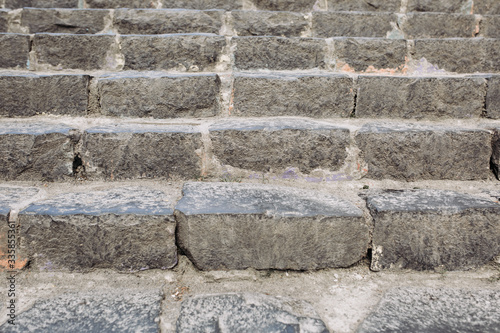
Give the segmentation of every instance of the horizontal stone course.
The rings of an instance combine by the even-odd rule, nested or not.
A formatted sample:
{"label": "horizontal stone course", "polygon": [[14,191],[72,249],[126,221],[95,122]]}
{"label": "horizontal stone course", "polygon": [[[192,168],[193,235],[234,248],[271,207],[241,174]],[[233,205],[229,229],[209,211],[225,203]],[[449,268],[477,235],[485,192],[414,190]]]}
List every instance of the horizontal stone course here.
{"label": "horizontal stone course", "polygon": [[401,0],[327,0],[328,11],[369,11],[392,12],[399,12],[401,4]]}
{"label": "horizontal stone course", "polygon": [[408,13],[401,26],[406,38],[410,39],[421,38],[449,38],[458,37],[463,38],[474,37],[477,32],[476,29],[476,19],[474,15],[455,14],[445,13]]}
{"label": "horizontal stone course", "polygon": [[308,27],[308,23],[305,14],[285,11],[286,12],[266,11],[232,11],[231,13],[233,21],[233,28],[238,36],[271,36],[294,37],[299,37],[307,31]]}
{"label": "horizontal stone course", "polygon": [[279,11],[290,11],[305,12],[309,12],[313,10],[316,0],[253,0],[254,5],[260,10]]}
{"label": "horizontal stone course", "polygon": [[[78,8],[79,0],[5,0],[5,8],[13,8],[11,9],[26,7],[49,8]],[[92,1],[88,0],[86,1]]]}
{"label": "horizontal stone course", "polygon": [[78,9],[50,9],[28,8],[24,8],[21,15],[21,24],[27,27],[30,33],[59,33],[82,34],[94,34],[103,31],[105,27],[105,18],[110,15],[110,11],[102,10]]}
{"label": "horizontal stone course", "polygon": [[243,8],[243,0],[161,0],[162,8],[175,8],[196,9],[203,10],[210,9],[214,9],[237,10]]}
{"label": "horizontal stone course", "polygon": [[398,19],[396,15],[392,13],[354,12],[312,12],[312,22],[313,36],[326,38],[331,37],[386,37],[389,32],[393,29],[391,22],[395,25]]}
{"label": "horizontal stone course", "polygon": [[[465,0],[442,0],[438,1],[430,0],[408,0],[407,9],[408,12],[437,12],[460,13],[465,13],[472,14],[472,10],[471,1]],[[483,0],[477,0],[473,2],[479,2]]]}
{"label": "horizontal stone course", "polygon": [[18,34],[0,33],[0,68],[19,68],[26,69],[28,65],[28,56],[30,45],[30,36],[28,35]]}
{"label": "horizontal stone course", "polygon": [[156,1],[146,0],[85,0],[86,4],[89,8],[156,8]]}

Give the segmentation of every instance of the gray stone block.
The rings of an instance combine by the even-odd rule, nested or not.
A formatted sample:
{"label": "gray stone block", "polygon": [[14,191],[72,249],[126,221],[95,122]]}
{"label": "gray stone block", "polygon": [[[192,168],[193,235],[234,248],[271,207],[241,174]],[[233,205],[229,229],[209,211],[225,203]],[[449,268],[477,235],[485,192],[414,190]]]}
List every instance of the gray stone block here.
{"label": "gray stone block", "polygon": [[26,117],[44,113],[48,114],[82,116],[86,115],[88,100],[88,89],[89,77],[86,75],[49,75],[25,74],[13,74],[0,74],[0,90],[3,92],[0,96],[0,115],[8,117]]}
{"label": "gray stone block", "polygon": [[283,170],[289,167],[297,167],[303,172],[308,173],[317,168],[336,170],[342,166],[347,155],[346,148],[349,143],[349,130],[329,124],[309,120],[297,119],[285,119],[259,119],[242,122],[241,120],[226,120],[220,121],[210,126],[209,130],[212,143],[212,150],[217,159],[224,165],[230,165],[234,167],[261,172]]}
{"label": "gray stone block", "polygon": [[500,3],[496,0],[476,0],[478,1],[474,1],[474,13],[479,14],[481,14],[500,15]]}
{"label": "gray stone block", "polygon": [[286,70],[299,69],[304,69],[323,68],[325,65],[326,41],[321,39],[307,38],[258,37],[233,37],[233,40],[236,44],[236,49],[234,53],[236,67],[241,70],[256,69]]}
{"label": "gray stone block", "polygon": [[498,15],[486,15],[482,17],[481,26],[481,30],[482,34],[484,37],[493,38],[500,38],[500,14]]}
{"label": "gray stone block", "polygon": [[81,157],[87,173],[90,178],[96,178],[108,180],[121,179],[181,177],[191,179],[199,177],[201,173],[201,159],[199,155],[202,148],[201,133],[191,126],[127,124],[97,127],[86,130],[82,140],[82,146]]}
{"label": "gray stone block", "polygon": [[401,0],[327,0],[328,10],[331,11],[369,11],[392,12],[399,12],[401,4]]}
{"label": "gray stone block", "polygon": [[484,96],[487,88],[486,79],[482,78],[436,76],[438,77],[406,77],[384,76],[359,76],[357,82],[358,88],[356,110],[356,116],[366,118],[411,118],[415,119],[430,118],[479,118],[483,111]]}
{"label": "gray stone block", "polygon": [[243,8],[243,0],[162,0],[162,8],[175,8],[196,9],[203,10],[210,9],[214,9],[237,10]]}
{"label": "gray stone block", "polygon": [[15,34],[5,33],[0,33],[0,68],[27,68],[28,64],[28,60],[30,44],[30,35]]}
{"label": "gray stone block", "polygon": [[485,130],[475,129],[466,129],[410,124],[365,124],[356,135],[356,142],[362,153],[364,159],[368,165],[367,178],[380,179],[388,178],[410,181],[429,179],[472,180],[486,179],[490,178],[489,162],[491,154],[491,133]]}
{"label": "gray stone block", "polygon": [[8,13],[9,11],[4,9],[0,9],[0,32],[7,32],[8,30]]}
{"label": "gray stone block", "polygon": [[3,122],[0,127],[0,151],[5,152],[0,157],[0,175],[3,180],[36,180],[49,181],[64,180],[72,176],[72,170],[74,155],[73,151],[74,145],[74,133],[71,128],[63,125],[54,125],[42,123],[19,123]]}
{"label": "gray stone block", "polygon": [[498,179],[500,180],[500,127],[497,128],[493,130],[494,133],[492,141],[492,147],[493,151],[491,159],[491,164],[493,171]]}
{"label": "gray stone block", "polygon": [[315,333],[328,333],[328,330],[312,306],[304,301],[289,298],[268,296],[260,294],[238,293],[231,293],[227,294],[201,295],[192,297],[182,302],[176,329],[176,333],[203,332],[219,332],[223,333],[234,332],[292,332]]}
{"label": "gray stone block", "polygon": [[234,109],[231,115],[248,117],[259,116],[300,116],[317,118],[340,117],[348,117],[354,109],[354,90],[353,79],[348,76],[333,74],[317,75],[249,74],[236,74],[233,82],[234,96]]}
{"label": "gray stone block", "polygon": [[106,10],[76,9],[48,9],[26,8],[22,10],[21,25],[28,27],[30,33],[60,33],[83,34],[94,34],[105,29],[105,19],[110,13]]}
{"label": "gray stone block", "polygon": [[414,39],[417,38],[445,38],[460,37],[465,38],[470,37],[474,37],[476,32],[476,24],[474,15],[470,15],[442,13],[408,13],[406,19],[402,25],[402,30],[404,31],[406,38]]}
{"label": "gray stone block", "polygon": [[238,36],[270,36],[293,37],[300,37],[302,33],[304,33],[308,27],[308,23],[304,14],[291,12],[255,11],[233,11],[231,14],[233,18],[233,28],[236,32]]}
{"label": "gray stone block", "polygon": [[136,35],[122,36],[121,46],[125,59],[125,69],[138,70],[173,69],[197,71],[200,70],[209,70],[214,67],[226,44],[225,37],[211,34],[181,34],[175,35],[140,36]]}
{"label": "gray stone block", "polygon": [[351,12],[313,12],[312,22],[313,36],[318,37],[385,37],[393,28],[390,22],[396,23],[398,19],[396,15],[392,13]]}
{"label": "gray stone block", "polygon": [[486,96],[486,116],[489,118],[500,119],[500,76],[493,76],[488,78],[488,88]]}
{"label": "gray stone block", "polygon": [[78,8],[79,0],[5,0],[5,8],[12,8],[12,9],[25,7],[48,8]]}
{"label": "gray stone block", "polygon": [[257,9],[261,10],[278,11],[290,11],[307,12],[311,12],[317,0],[253,0],[253,2],[257,8]]}
{"label": "gray stone block", "polygon": [[220,85],[220,79],[216,74],[164,75],[149,76],[137,74],[123,74],[99,78],[97,85],[99,94],[101,113],[106,116],[131,117],[174,118],[187,117],[210,117],[218,114],[220,108],[218,100]]}
{"label": "gray stone block", "polygon": [[467,13],[472,14],[471,2],[467,0],[442,0],[438,1],[430,0],[408,0],[407,11],[410,12],[437,12],[460,13]]}
{"label": "gray stone block", "polygon": [[162,10],[152,9],[117,9],[114,13],[114,26],[120,34],[161,34],[184,33],[211,33],[218,34],[222,26],[224,12],[217,10],[204,11],[186,10],[170,10],[166,9]]}
{"label": "gray stone block", "polygon": [[156,8],[156,1],[148,0],[85,0],[88,8]]}
{"label": "gray stone block", "polygon": [[203,270],[224,269],[244,269],[251,267],[258,269],[284,269],[303,270],[333,267],[347,267],[359,261],[366,253],[369,238],[368,229],[361,210],[349,202],[333,197],[297,189],[257,184],[219,183],[185,183],[182,197],[175,209],[178,244],[198,268]]}

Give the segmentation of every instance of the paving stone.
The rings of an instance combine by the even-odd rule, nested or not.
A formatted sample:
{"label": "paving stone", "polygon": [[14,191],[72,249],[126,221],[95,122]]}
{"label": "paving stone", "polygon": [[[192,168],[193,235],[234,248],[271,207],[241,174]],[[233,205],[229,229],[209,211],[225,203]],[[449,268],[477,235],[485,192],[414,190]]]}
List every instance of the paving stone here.
{"label": "paving stone", "polygon": [[326,65],[324,61],[326,49],[326,40],[310,38],[293,38],[271,37],[233,37],[233,40],[236,44],[236,49],[234,53],[236,67],[241,70],[256,69],[286,70],[299,69],[305,69],[322,68]]}
{"label": "paving stone", "polygon": [[491,163],[493,171],[499,180],[500,180],[500,127],[497,128],[493,130],[494,135],[493,136],[492,145],[493,153],[491,159]]}
{"label": "paving stone", "polygon": [[148,289],[139,291],[126,289],[118,291],[103,290],[64,293],[54,297],[38,300],[27,310],[17,315],[15,321],[15,325],[6,323],[0,327],[0,331],[8,333],[35,331],[45,333],[52,332],[56,333],[71,332],[79,333],[90,332],[146,332],[155,333],[160,331],[158,321],[160,316],[162,295],[161,291]]}
{"label": "paving stone", "polygon": [[243,0],[162,0],[162,8],[174,8],[197,9],[203,10],[208,9],[214,9],[237,10],[243,8]]}
{"label": "paving stone", "polygon": [[11,74],[0,74],[0,91],[4,92],[0,96],[0,115],[6,117],[26,117],[44,113],[49,114],[62,115],[85,116],[88,102],[88,90],[89,76],[85,75],[39,75],[31,73],[27,74]]}
{"label": "paving stone", "polygon": [[500,3],[496,0],[478,0],[474,1],[474,13],[479,14],[483,14],[500,15]]}
{"label": "paving stone", "polygon": [[489,163],[491,152],[491,133],[485,130],[411,124],[381,124],[373,123],[364,125],[358,132],[356,136],[356,141],[368,166],[367,177],[375,179],[397,179],[411,181],[428,179],[473,180],[486,179],[490,177]]}
{"label": "paving stone", "polygon": [[181,177],[191,179],[199,177],[201,172],[201,159],[199,155],[202,148],[201,133],[191,126],[178,125],[123,124],[97,127],[86,130],[83,137],[81,155],[86,171],[90,178],[96,178],[108,180],[142,178],[158,178]]}
{"label": "paving stone", "polygon": [[430,0],[408,0],[407,11],[410,12],[437,12],[460,13],[467,13],[472,14],[471,1],[465,0],[442,0],[438,1]]}
{"label": "paving stone", "polygon": [[104,30],[105,26],[105,18],[110,15],[109,11],[103,10],[81,9],[51,9],[25,8],[22,12],[21,21],[22,25],[27,26],[30,33],[39,33],[43,32],[52,33],[89,34],[94,34]]}
{"label": "paving stone", "polygon": [[488,90],[486,96],[486,116],[489,118],[500,119],[500,76],[493,76],[488,78]]}
{"label": "paving stone", "polygon": [[476,32],[476,24],[474,15],[470,15],[443,13],[408,13],[402,27],[406,37],[411,39],[420,38],[439,38],[460,37],[465,38],[470,37],[474,37]]}
{"label": "paving stone", "polygon": [[88,8],[156,8],[156,1],[148,0],[85,0]]}
{"label": "paving stone", "polygon": [[218,100],[220,85],[220,78],[215,74],[168,75],[160,74],[150,76],[135,74],[124,74],[98,78],[98,85],[100,104],[102,114],[106,116],[133,117],[171,118],[188,117],[210,117],[218,114],[220,108]]}
{"label": "paving stone", "polygon": [[201,183],[185,183],[183,190],[183,197],[177,204],[175,213],[178,224],[177,235],[178,244],[198,268],[203,270],[224,269],[244,269],[251,267],[258,269],[283,269],[304,270],[331,267],[347,267],[357,262],[365,255],[369,240],[368,229],[360,209],[348,202],[331,196],[326,196],[298,189],[257,184],[221,183]]}
{"label": "paving stone", "polygon": [[390,289],[384,296],[376,308],[365,320],[358,329],[357,333],[396,332],[468,332],[472,333],[495,332],[499,331],[500,316],[497,310],[500,306],[500,291],[491,289],[479,290],[475,289],[421,288],[407,288]]}
{"label": "paving stone", "polygon": [[0,33],[0,68],[27,68],[30,43],[30,37],[31,36],[27,35],[4,33]]}
{"label": "paving stone", "polygon": [[492,16],[486,15],[482,17],[481,26],[481,30],[482,34],[484,37],[493,38],[500,38],[500,16],[496,15],[497,16],[490,15]]}
{"label": "paving stone", "polygon": [[416,119],[427,118],[479,118],[483,111],[484,96],[487,88],[486,79],[482,78],[462,77],[447,77],[443,76],[433,77],[412,77],[376,76],[359,76],[357,81],[358,89],[356,107],[356,116],[366,118],[412,118]]}
{"label": "paving stone", "polygon": [[227,45],[224,37],[211,34],[179,34],[175,35],[140,36],[136,35],[122,36],[121,46],[125,59],[125,69],[138,70],[172,69],[189,70],[193,71],[202,70],[209,70],[213,67],[220,56],[224,47]]}
{"label": "paving stone", "polygon": [[316,0],[253,0],[253,2],[257,8],[257,9],[261,10],[280,11],[289,11],[308,12],[312,11],[314,6],[315,6]]}
{"label": "paving stone", "polygon": [[72,129],[64,125],[53,125],[39,122],[35,124],[25,122],[21,123],[3,122],[0,126],[0,151],[5,152],[0,157],[0,175],[3,180],[30,180],[52,181],[68,179],[72,174],[72,168],[74,156],[73,151],[73,145],[74,134]]}
{"label": "paving stone", "polygon": [[257,11],[232,11],[231,14],[233,18],[233,28],[236,32],[238,36],[271,36],[294,37],[300,37],[308,28],[308,23],[304,14],[292,12]]}
{"label": "paving stone", "polygon": [[199,295],[183,301],[181,305],[180,315],[177,321],[176,332],[219,332],[223,333],[236,332],[288,332],[327,333],[328,331],[324,323],[311,305],[305,301],[282,297],[274,297],[261,294],[239,293],[231,293],[227,294]]}
{"label": "paving stone", "polygon": [[338,117],[348,117],[354,108],[354,93],[353,79],[346,75],[328,74],[321,75],[275,74],[236,74],[233,82],[234,96],[234,109],[231,115],[248,117],[259,116],[299,116],[319,118]]}
{"label": "paving stone", "polygon": [[7,32],[8,30],[8,14],[9,10],[1,9],[0,10],[0,32]]}
{"label": "paving stone", "polygon": [[265,172],[271,169],[275,171],[285,169],[289,167],[297,167],[303,172],[308,173],[317,168],[330,169],[337,169],[342,166],[347,155],[346,148],[349,143],[349,129],[310,120],[284,118],[286,119],[261,119],[242,121],[237,119],[220,121],[210,126],[209,130],[212,143],[213,153],[222,164],[249,170]]}
{"label": "paving stone", "polygon": [[328,8],[329,11],[369,11],[392,12],[399,12],[401,4],[401,0],[327,0]]}
{"label": "paving stone", "polygon": [[351,12],[312,12],[313,35],[317,37],[385,37],[393,28],[390,22],[396,23],[398,19],[396,15],[392,13]]}
{"label": "paving stone", "polygon": [[5,0],[5,8],[13,8],[11,9],[26,7],[49,8],[78,8],[79,0]]}
{"label": "paving stone", "polygon": [[120,34],[161,34],[184,33],[211,33],[218,34],[222,26],[224,11],[214,10],[201,11],[189,10],[171,10],[165,9],[161,10],[155,9],[117,9],[114,13],[114,26]]}

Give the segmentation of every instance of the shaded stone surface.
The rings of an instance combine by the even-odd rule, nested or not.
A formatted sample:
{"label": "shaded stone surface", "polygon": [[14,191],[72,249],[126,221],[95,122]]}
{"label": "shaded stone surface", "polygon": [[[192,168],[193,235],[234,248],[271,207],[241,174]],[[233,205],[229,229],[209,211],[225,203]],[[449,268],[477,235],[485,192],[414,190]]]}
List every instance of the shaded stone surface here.
{"label": "shaded stone surface", "polygon": [[447,270],[467,269],[485,264],[500,253],[500,221],[498,217],[500,213],[500,205],[488,199],[450,191],[432,190],[393,190],[369,195],[367,199],[367,205],[374,219],[372,269],[377,270],[395,268],[425,270],[443,267]]}
{"label": "shaded stone surface", "polygon": [[91,8],[156,8],[155,2],[148,0],[85,0],[88,7]]}
{"label": "shaded stone surface", "polygon": [[488,89],[486,97],[486,116],[489,118],[500,119],[500,76],[493,76],[488,78]]}
{"label": "shaded stone surface", "polygon": [[253,2],[257,8],[261,10],[280,11],[289,11],[308,12],[312,11],[314,6],[316,2],[315,0],[253,0]]}
{"label": "shaded stone surface", "polygon": [[497,128],[492,131],[494,132],[492,142],[492,147],[493,151],[491,159],[491,163],[492,169],[498,179],[500,180],[500,127]]}
{"label": "shaded stone surface", "polygon": [[233,28],[236,32],[238,36],[270,36],[293,37],[300,37],[302,33],[304,33],[308,27],[308,23],[304,14],[291,12],[257,11],[232,11],[231,13],[233,20]]}
{"label": "shaded stone surface", "polygon": [[397,23],[397,17],[394,13],[348,12],[313,12],[312,26],[313,28],[313,36],[318,37],[386,37],[387,33],[394,29],[390,22]]}
{"label": "shaded stone surface", "polygon": [[459,37],[466,38],[475,36],[476,23],[474,15],[470,15],[443,13],[407,13],[406,19],[402,25],[402,30],[404,31],[406,38],[446,38]]}
{"label": "shaded stone surface", "polygon": [[478,0],[474,1],[474,13],[481,14],[483,14],[500,15],[500,3],[496,0]]}
{"label": "shaded stone surface", "polygon": [[7,32],[8,30],[8,13],[9,11],[4,9],[0,9],[0,32]]}
{"label": "shaded stone surface", "polygon": [[109,11],[101,10],[79,9],[50,9],[26,8],[22,10],[21,24],[28,27],[30,33],[60,33],[83,34],[94,34],[105,29],[105,18],[110,15]]}
{"label": "shaded stone surface", "polygon": [[438,1],[430,0],[408,0],[407,12],[436,12],[459,13],[465,13],[472,14],[471,2],[467,0],[442,0]]}
{"label": "shaded stone surface", "polygon": [[400,8],[401,4],[401,0],[327,0],[328,8],[329,11],[369,11],[392,12],[398,12]]}
{"label": "shaded stone surface", "polygon": [[261,294],[239,293],[230,293],[228,294],[219,294],[194,296],[182,302],[180,315],[177,321],[176,332],[219,332],[223,333],[236,332],[287,332],[328,333],[327,328],[312,306],[304,301],[282,297],[274,297]]}
{"label": "shaded stone surface", "polygon": [[258,269],[291,269],[296,270],[317,269],[329,267],[347,267],[358,261],[365,255],[369,240],[368,229],[360,209],[348,202],[337,198],[297,189],[257,184],[219,183],[201,183],[185,183],[183,190],[183,197],[176,206],[175,213],[178,225],[177,234],[178,245],[197,267],[202,270],[225,269],[244,269],[251,267]]}
{"label": "shaded stone surface", "polygon": [[243,5],[243,0],[162,0],[162,8],[175,8],[198,9],[202,10],[209,9],[223,9],[227,10],[238,9],[242,9]]}
{"label": "shaded stone surface", "polygon": [[79,0],[5,0],[5,7],[8,8],[36,7],[39,8],[78,8],[78,4]]}
{"label": "shaded stone surface", "polygon": [[28,60],[30,37],[29,35],[15,34],[4,33],[0,33],[0,68],[27,68]]}
{"label": "shaded stone surface", "polygon": [[[481,24],[481,32],[484,37],[493,38],[500,38],[500,14],[494,16],[492,15],[486,15],[482,17]],[[500,10],[500,5],[499,8]]]}

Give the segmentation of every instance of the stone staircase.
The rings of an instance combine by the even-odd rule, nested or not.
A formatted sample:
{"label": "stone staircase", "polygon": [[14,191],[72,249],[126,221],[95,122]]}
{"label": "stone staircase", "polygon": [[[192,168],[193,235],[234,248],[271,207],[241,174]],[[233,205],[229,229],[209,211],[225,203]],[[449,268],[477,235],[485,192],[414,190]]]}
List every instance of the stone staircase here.
{"label": "stone staircase", "polygon": [[496,0],[190,0],[0,0],[0,216],[0,263],[5,281],[0,314],[1,332],[346,332],[443,331],[500,332],[500,275],[500,1]]}

